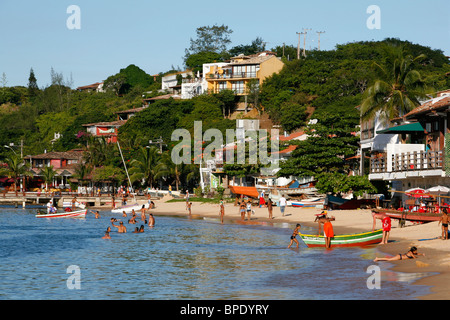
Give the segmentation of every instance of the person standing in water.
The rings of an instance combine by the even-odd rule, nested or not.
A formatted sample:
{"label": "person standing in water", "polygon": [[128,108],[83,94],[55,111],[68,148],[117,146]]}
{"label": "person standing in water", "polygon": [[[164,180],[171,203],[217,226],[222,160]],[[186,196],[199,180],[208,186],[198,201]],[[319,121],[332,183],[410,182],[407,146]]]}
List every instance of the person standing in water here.
{"label": "person standing in water", "polygon": [[221,200],[219,210],[219,214],[222,225],[223,224],[223,220],[225,211],[224,206],[223,200]]}
{"label": "person standing in water", "polygon": [[290,248],[295,241],[297,249],[299,247],[299,243],[297,239],[296,238],[297,234],[298,236],[300,231],[301,225],[299,224],[297,224],[290,239],[290,243],[287,248]]}

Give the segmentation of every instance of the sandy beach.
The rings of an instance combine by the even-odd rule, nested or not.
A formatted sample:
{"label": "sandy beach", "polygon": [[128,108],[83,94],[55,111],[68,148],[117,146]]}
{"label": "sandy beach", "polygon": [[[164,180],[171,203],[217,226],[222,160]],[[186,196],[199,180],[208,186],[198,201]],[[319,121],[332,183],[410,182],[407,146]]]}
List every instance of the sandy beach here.
{"label": "sandy beach", "polygon": [[[379,251],[376,255],[380,257],[390,256],[407,252],[411,246],[416,246],[419,253],[425,253],[425,256],[421,256],[417,259],[390,262],[394,265],[393,270],[401,272],[438,273],[438,274],[420,279],[415,284],[432,286],[431,294],[419,298],[432,299],[439,300],[448,299],[448,286],[450,282],[450,240],[433,239],[441,235],[441,226],[436,222],[421,224],[406,223],[405,227],[400,228],[396,220],[392,220],[392,229],[388,244],[378,244]],[[293,225],[299,223],[305,226],[318,227],[314,221],[315,215],[323,210],[312,208],[301,208],[287,207],[283,217],[278,207],[273,207],[273,219],[268,219],[268,209],[253,206],[254,213],[249,221],[242,222],[248,224],[271,223],[289,223]],[[336,234],[364,232],[372,230],[373,222],[371,210],[337,210],[329,211],[329,215],[334,216],[336,220],[332,222]],[[188,215],[184,202],[166,202],[172,198],[168,196],[155,201],[156,208],[151,211],[155,216],[162,215]],[[219,204],[192,202],[192,217],[207,217],[219,219]],[[232,203],[225,203],[225,223],[229,220],[240,220],[239,208]],[[381,220],[376,221],[376,229],[381,229]]]}

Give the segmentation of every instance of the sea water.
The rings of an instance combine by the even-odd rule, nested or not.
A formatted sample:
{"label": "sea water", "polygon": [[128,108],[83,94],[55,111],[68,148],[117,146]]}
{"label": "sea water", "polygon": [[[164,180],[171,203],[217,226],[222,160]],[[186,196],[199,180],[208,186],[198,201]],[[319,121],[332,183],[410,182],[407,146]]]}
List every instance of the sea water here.
{"label": "sea water", "polygon": [[[137,224],[128,224],[127,219],[107,211],[102,212],[98,220],[90,212],[85,219],[73,218],[51,219],[35,217],[35,209],[2,208],[0,214],[0,299],[46,299],[70,300],[89,299],[204,300],[283,300],[306,299],[318,300],[335,299],[361,300],[386,299],[414,299],[429,292],[429,287],[413,285],[413,281],[425,275],[407,274],[389,271],[388,264],[376,264],[382,269],[379,289],[369,289],[368,280],[372,273],[368,272],[369,266],[374,265],[376,246],[365,248],[339,248],[330,250],[307,248],[299,238],[300,248],[287,249],[294,226],[289,224],[254,224],[230,222],[223,224],[217,219],[191,219],[181,217],[156,216],[156,225],[152,228],[145,225],[145,233],[131,233],[142,224],[138,215]],[[124,234],[118,233],[116,228],[112,227],[111,239],[101,239],[113,216],[123,220],[128,232]],[[302,228],[304,233],[315,233],[312,229]]]}

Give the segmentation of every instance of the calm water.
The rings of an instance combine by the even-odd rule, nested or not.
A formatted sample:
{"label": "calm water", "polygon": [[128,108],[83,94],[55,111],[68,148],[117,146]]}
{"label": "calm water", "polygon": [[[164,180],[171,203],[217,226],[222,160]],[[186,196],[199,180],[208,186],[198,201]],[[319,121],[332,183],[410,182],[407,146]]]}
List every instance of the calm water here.
{"label": "calm water", "polygon": [[[264,225],[221,224],[216,220],[190,219],[183,217],[156,217],[156,226],[152,229],[145,227],[145,232],[140,234],[131,233],[137,225],[127,225],[128,234],[118,234],[115,227],[111,234],[112,240],[101,239],[111,217],[121,215],[103,212],[100,219],[95,219],[91,213],[84,219],[36,219],[32,209],[2,208],[0,214],[0,299],[212,299],[267,299],[276,300],[307,299],[412,299],[430,292],[428,287],[412,285],[412,281],[423,275],[417,274],[406,274],[382,271],[381,290],[368,290],[366,282],[369,275],[366,271],[375,255],[375,248],[363,249],[359,248],[327,250],[306,248],[302,243],[298,250],[286,249],[293,227],[286,224],[268,226]],[[68,289],[67,280],[71,274],[66,271],[71,264],[79,267],[81,289]],[[379,264],[383,270],[388,270],[389,264]]]}

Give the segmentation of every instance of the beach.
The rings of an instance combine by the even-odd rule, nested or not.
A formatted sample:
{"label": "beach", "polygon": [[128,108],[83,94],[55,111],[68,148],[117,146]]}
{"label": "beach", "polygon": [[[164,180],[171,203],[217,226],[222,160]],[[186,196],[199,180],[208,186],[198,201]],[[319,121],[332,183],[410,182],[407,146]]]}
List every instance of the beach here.
{"label": "beach", "polygon": [[[419,298],[439,300],[448,299],[447,295],[450,282],[450,240],[445,241],[435,237],[441,237],[441,226],[436,222],[421,224],[406,223],[401,229],[393,218],[391,231],[388,244],[378,244],[379,252],[378,257],[390,256],[407,252],[411,246],[416,246],[419,253],[425,253],[425,256],[421,256],[417,259],[390,262],[394,266],[392,270],[402,272],[436,273],[436,275],[425,277],[419,280],[414,284],[432,286],[431,294]],[[305,208],[287,207],[283,217],[279,207],[273,206],[273,219],[268,218],[268,209],[264,207],[252,206],[253,212],[250,221],[246,220],[242,223],[250,224],[273,223],[287,223],[293,225],[299,222],[303,226],[318,227],[314,220],[316,215],[323,210],[315,208]],[[365,209],[358,209],[354,210],[329,210],[327,215],[336,217],[332,223],[335,234],[344,234],[371,231],[373,224],[371,210]],[[163,215],[184,216],[188,214],[185,202],[167,202],[172,197],[166,196],[159,200],[155,200],[155,208],[150,211],[156,216]],[[208,217],[212,219],[219,219],[219,204],[192,202],[192,217]],[[224,223],[228,220],[240,220],[239,207],[231,203],[225,203]],[[377,220],[375,229],[381,229],[381,221]],[[286,247],[289,242],[287,238]]]}

